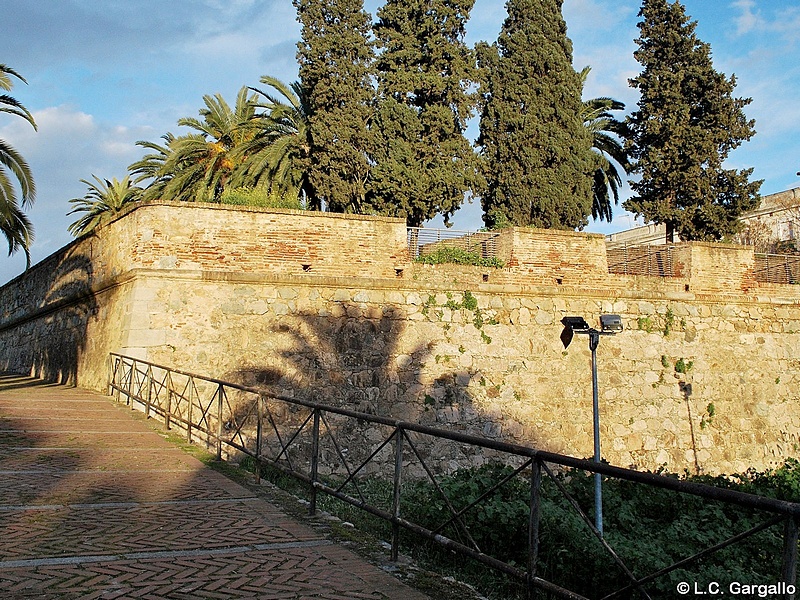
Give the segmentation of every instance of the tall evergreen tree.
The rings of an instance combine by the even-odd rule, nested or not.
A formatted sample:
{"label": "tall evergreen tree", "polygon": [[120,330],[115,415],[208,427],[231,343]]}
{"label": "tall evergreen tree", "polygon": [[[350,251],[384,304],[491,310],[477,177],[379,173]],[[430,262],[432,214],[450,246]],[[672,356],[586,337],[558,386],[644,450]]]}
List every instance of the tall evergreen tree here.
{"label": "tall evergreen tree", "polygon": [[300,64],[300,81],[308,100],[311,147],[307,162],[310,187],[314,193],[310,208],[320,208],[323,203],[331,212],[363,212],[370,167],[368,156],[371,150],[369,127],[374,109],[374,91],[372,85],[374,54],[369,38],[372,18],[363,10],[363,0],[293,0],[302,28],[297,57]]}
{"label": "tall evergreen tree", "polygon": [[730,152],[754,135],[754,121],[747,120],[742,109],[752,100],[732,97],[736,77],[727,78],[713,68],[710,47],[695,36],[696,23],[687,16],[681,3],[664,0],[644,0],[640,14],[638,48],[634,54],[644,71],[629,83],[642,93],[637,109],[627,120],[631,132],[630,153],[634,160],[633,172],[642,176],[630,184],[636,195],[625,202],[624,207],[648,220],[666,224],[668,242],[673,240],[673,232],[678,232],[683,240],[717,240],[738,230],[738,215],[758,207],[761,181],[749,182],[753,169],[737,170],[724,168],[723,163]]}
{"label": "tall evergreen tree", "polygon": [[373,157],[376,163],[372,173],[370,204],[379,213],[405,217],[410,226],[417,226],[440,213],[447,221],[477,184],[476,158],[469,142],[463,134],[475,107],[475,94],[469,91],[476,78],[473,54],[464,42],[465,26],[475,0],[389,0],[377,13],[378,21],[373,28],[378,44],[377,74],[379,103],[375,125],[376,143]]}
{"label": "tall evergreen tree", "polygon": [[481,91],[484,100],[478,144],[481,148],[487,185],[482,198],[485,223],[492,228],[506,222],[517,225],[570,229],[584,227],[592,208],[592,173],[596,165],[591,151],[592,139],[581,118],[581,80],[572,66],[572,49],[561,12],[562,0],[507,0],[506,7],[508,14],[496,44],[490,47],[484,44],[478,48],[480,65],[483,75]]}

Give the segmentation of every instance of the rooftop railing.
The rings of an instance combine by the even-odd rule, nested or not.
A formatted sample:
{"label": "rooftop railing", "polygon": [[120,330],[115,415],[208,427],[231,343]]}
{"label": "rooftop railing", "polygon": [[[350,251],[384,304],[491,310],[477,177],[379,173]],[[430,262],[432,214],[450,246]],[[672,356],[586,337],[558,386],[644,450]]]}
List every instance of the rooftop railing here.
{"label": "rooftop railing", "polygon": [[755,254],[755,263],[754,274],[756,281],[779,284],[796,284],[800,283],[800,255],[796,254]]}
{"label": "rooftop railing", "polygon": [[413,261],[423,255],[429,254],[443,248],[456,248],[478,255],[482,258],[492,258],[497,256],[497,241],[499,237],[499,232],[486,232],[466,231],[447,229],[433,229],[408,227],[407,232],[408,245],[410,257]]}
{"label": "rooftop railing", "polygon": [[608,244],[607,248],[608,268],[610,273],[629,275],[638,275],[656,277],[676,277],[674,260],[675,246],[669,245],[630,245],[624,244]]}

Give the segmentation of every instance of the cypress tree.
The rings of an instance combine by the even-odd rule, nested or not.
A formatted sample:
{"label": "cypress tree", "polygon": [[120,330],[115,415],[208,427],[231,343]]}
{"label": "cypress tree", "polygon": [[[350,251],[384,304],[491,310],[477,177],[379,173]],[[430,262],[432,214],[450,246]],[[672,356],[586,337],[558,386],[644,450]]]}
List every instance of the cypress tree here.
{"label": "cypress tree", "polygon": [[297,56],[300,66],[299,74],[302,87],[307,95],[310,114],[309,120],[311,147],[305,166],[314,196],[311,207],[319,209],[324,205],[330,212],[363,212],[370,167],[368,157],[370,150],[370,135],[368,130],[373,113],[374,93],[371,79],[374,66],[374,53],[369,38],[372,18],[364,11],[362,0],[293,0],[302,28]]}
{"label": "cypress tree", "polygon": [[466,193],[477,186],[476,158],[469,142],[463,134],[475,106],[475,94],[468,91],[476,76],[473,54],[463,41],[465,26],[475,0],[389,0],[377,13],[378,20],[373,29],[378,44],[377,73],[379,103],[375,125],[376,141],[371,187],[371,205],[377,212],[406,217],[409,226],[416,226],[440,213],[447,219],[460,207]]}
{"label": "cypress tree", "polygon": [[678,232],[683,240],[718,240],[737,231],[739,215],[758,206],[761,181],[748,182],[753,169],[737,170],[723,168],[723,163],[730,151],[754,135],[754,121],[746,119],[742,109],[752,100],[732,97],[736,81],[734,76],[727,78],[713,69],[709,45],[699,40],[695,34],[696,22],[690,20],[680,2],[671,3],[666,0],[644,0],[640,13],[638,48],[633,55],[644,68],[639,76],[630,80],[630,84],[642,93],[637,109],[627,120],[631,132],[630,153],[634,160],[633,172],[641,175],[640,180],[630,182],[635,195],[622,206],[650,221],[667,224],[667,242],[673,241],[673,232]]}
{"label": "cypress tree", "polygon": [[479,45],[479,65],[482,71],[481,93],[484,103],[481,117],[479,141],[487,185],[482,198],[485,224],[495,228],[506,223],[548,228],[574,229],[586,226],[592,206],[591,174],[594,170],[590,134],[581,119],[581,79],[572,66],[572,49],[561,12],[562,0],[507,0],[506,7],[508,13],[496,45]]}

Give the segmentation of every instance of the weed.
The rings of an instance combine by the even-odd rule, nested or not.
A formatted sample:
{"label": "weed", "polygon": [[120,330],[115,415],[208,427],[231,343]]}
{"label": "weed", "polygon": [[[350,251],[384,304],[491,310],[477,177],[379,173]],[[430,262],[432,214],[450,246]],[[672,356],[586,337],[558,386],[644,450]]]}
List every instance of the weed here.
{"label": "weed", "polygon": [[478,309],[478,304],[477,300],[473,294],[469,291],[464,291],[462,304],[463,308],[469,310],[474,311]]}
{"label": "weed", "polygon": [[672,309],[668,307],[665,314],[664,319],[663,334],[665,337],[670,334],[674,327],[675,321],[675,317]]}
{"label": "weed", "polygon": [[700,425],[701,429],[704,429],[713,422],[716,411],[714,403],[709,403],[707,406],[705,415],[701,418]]}
{"label": "weed", "polygon": [[651,334],[655,327],[653,322],[650,317],[637,317],[637,327],[639,330],[643,330]]}
{"label": "weed", "polygon": [[483,267],[501,268],[505,266],[503,261],[495,257],[490,257],[484,258],[480,254],[453,247],[441,247],[429,253],[421,255],[414,261],[426,264],[450,264],[469,265]]}

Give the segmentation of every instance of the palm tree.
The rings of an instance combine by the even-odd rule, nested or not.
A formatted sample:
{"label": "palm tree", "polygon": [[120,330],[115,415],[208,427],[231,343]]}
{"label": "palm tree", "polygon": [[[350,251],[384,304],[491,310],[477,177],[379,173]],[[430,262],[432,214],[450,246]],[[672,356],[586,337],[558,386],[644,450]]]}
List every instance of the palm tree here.
{"label": "palm tree", "polygon": [[[595,153],[595,167],[592,173],[593,187],[592,217],[596,220],[612,221],[612,196],[615,204],[619,203],[619,188],[622,184],[622,178],[618,166],[627,174],[631,166],[624,147],[627,131],[625,124],[613,117],[611,111],[625,110],[625,103],[606,97],[601,97],[584,101],[581,110],[581,117],[585,126],[592,136]],[[579,73],[584,84],[591,68],[587,66]]]}
{"label": "palm tree", "polygon": [[242,87],[233,110],[219,94],[214,96],[204,95],[205,108],[199,110],[200,118],[181,118],[177,125],[191,127],[198,132],[176,137],[170,133],[164,135],[166,146],[141,141],[136,144],[157,152],[144,158],[128,168],[137,176],[135,183],[152,178],[145,195],[146,200],[164,197],[174,200],[219,202],[221,193],[230,182],[234,172],[241,162],[241,155],[235,151],[238,146],[250,140],[255,134],[250,122],[260,119],[256,114],[256,95],[248,96],[248,87]]}
{"label": "palm tree", "polygon": [[95,228],[123,209],[126,205],[141,199],[142,188],[131,185],[131,181],[127,175],[120,181],[115,178],[102,180],[93,174],[96,184],[86,180],[80,180],[89,187],[87,194],[81,198],[75,198],[68,201],[75,207],[67,214],[80,213],[85,213],[68,227],[69,232],[76,236],[93,232]]}
{"label": "palm tree", "polygon": [[142,200],[157,200],[164,196],[164,189],[166,185],[172,178],[172,174],[166,172],[164,164],[172,152],[171,148],[175,138],[174,134],[168,133],[161,137],[167,144],[162,145],[147,141],[137,141],[136,145],[154,151],[154,153],[145,155],[138,161],[127,167],[131,174],[136,176],[133,183],[139,183],[146,180],[152,180],[143,191]]}
{"label": "palm tree", "polygon": [[[0,230],[8,242],[9,256],[20,250],[24,250],[26,257],[26,268],[30,266],[29,248],[33,240],[33,228],[31,223],[22,211],[22,208],[31,206],[35,199],[35,186],[30,167],[21,155],[9,144],[0,138]],[[31,113],[13,97],[7,94],[0,94],[0,113],[6,113],[18,116],[26,120],[37,130],[37,126]],[[26,84],[26,80],[10,67],[0,63],[0,89],[10,91],[13,86],[11,75]],[[19,199],[11,176],[19,183],[22,195]]]}
{"label": "palm tree", "polygon": [[249,88],[264,98],[266,102],[257,106],[267,110],[260,114],[261,119],[250,122],[247,126],[254,130],[255,135],[236,150],[244,157],[242,167],[235,178],[238,185],[264,187],[272,194],[287,200],[298,200],[306,206],[313,203],[314,193],[308,176],[309,158],[311,147],[308,98],[298,81],[288,85],[271,76],[262,76],[260,82],[269,86],[278,92],[282,98],[256,88]]}

